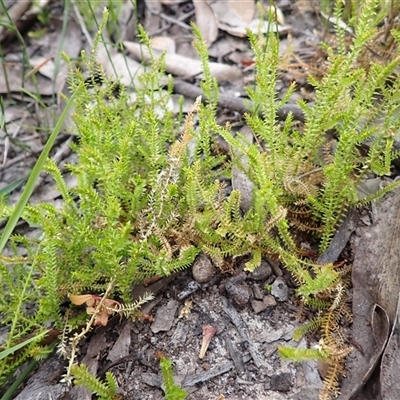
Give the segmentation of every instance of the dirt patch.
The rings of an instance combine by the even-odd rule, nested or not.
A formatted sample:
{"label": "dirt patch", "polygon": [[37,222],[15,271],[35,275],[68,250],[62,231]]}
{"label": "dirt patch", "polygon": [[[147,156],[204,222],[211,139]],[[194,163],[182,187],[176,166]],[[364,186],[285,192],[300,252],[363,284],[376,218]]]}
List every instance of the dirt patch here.
{"label": "dirt patch", "polygon": [[[151,314],[155,318],[153,322],[142,320],[126,320],[120,321],[119,317],[113,318],[105,328],[97,328],[82,347],[81,356],[97,374],[102,375],[109,369],[117,377],[120,392],[124,399],[163,399],[162,380],[158,363],[157,354],[161,352],[174,362],[175,381],[188,391],[190,399],[272,399],[277,400],[294,398],[306,388],[310,398],[317,398],[321,382],[314,362],[298,364],[281,359],[277,352],[277,345],[307,346],[304,341],[297,343],[292,341],[293,330],[299,325],[297,317],[298,307],[293,288],[287,288],[285,280],[280,278],[280,285],[286,287],[290,297],[284,302],[277,302],[273,296],[266,293],[263,288],[265,283],[277,279],[273,274],[259,281],[251,279],[251,275],[241,279],[241,289],[249,292],[247,304],[238,305],[237,300],[227,293],[226,286],[245,273],[236,271],[236,275],[218,275],[210,283],[200,284],[194,282],[190,271],[181,273],[158,293],[153,301],[144,306],[142,312]],[[204,328],[207,324],[217,329],[203,360],[199,358]],[[36,375],[17,399],[32,399],[32,386],[37,386]],[[64,398],[83,399],[85,390],[75,388]],[[59,364],[57,370],[60,377],[65,371],[65,365]],[[42,368],[47,368],[46,364],[56,362],[49,359]],[[52,390],[58,390],[58,382]],[[97,364],[93,369],[93,358]],[[195,288],[195,292],[188,295]]]}

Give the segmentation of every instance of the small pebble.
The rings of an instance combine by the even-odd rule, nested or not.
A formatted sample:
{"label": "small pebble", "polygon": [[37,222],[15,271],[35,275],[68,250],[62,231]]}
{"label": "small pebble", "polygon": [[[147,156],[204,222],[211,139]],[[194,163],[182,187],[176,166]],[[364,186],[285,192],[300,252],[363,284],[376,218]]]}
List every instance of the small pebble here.
{"label": "small pebble", "polygon": [[253,294],[255,299],[258,300],[262,300],[264,296],[264,292],[260,287],[258,284],[254,284],[253,287]]}
{"label": "small pebble", "polygon": [[265,310],[266,308],[266,307],[263,302],[264,301],[254,300],[251,303],[251,305],[255,313],[257,314]]}
{"label": "small pebble", "polygon": [[197,258],[194,263],[192,269],[192,273],[193,277],[197,282],[201,283],[205,283],[210,281],[215,274],[216,270],[211,261],[205,254],[200,254]]}
{"label": "small pebble", "polygon": [[249,273],[248,277],[253,280],[260,281],[267,279],[272,273],[272,269],[269,263],[265,261],[263,261],[260,266],[256,268],[253,272]]}
{"label": "small pebble", "polygon": [[288,287],[285,281],[285,280],[280,277],[276,278],[272,285],[271,292],[271,293],[275,298],[278,301],[282,302],[287,301],[288,297]]}
{"label": "small pebble", "polygon": [[251,303],[253,309],[255,313],[259,313],[265,310],[269,307],[273,307],[277,305],[277,303],[274,297],[270,295],[268,295],[264,297],[262,301],[254,300]]}
{"label": "small pebble", "polygon": [[238,306],[243,307],[247,304],[250,298],[251,290],[246,284],[237,284],[233,283],[229,280],[228,279],[225,283],[225,288],[227,292],[231,298]]}

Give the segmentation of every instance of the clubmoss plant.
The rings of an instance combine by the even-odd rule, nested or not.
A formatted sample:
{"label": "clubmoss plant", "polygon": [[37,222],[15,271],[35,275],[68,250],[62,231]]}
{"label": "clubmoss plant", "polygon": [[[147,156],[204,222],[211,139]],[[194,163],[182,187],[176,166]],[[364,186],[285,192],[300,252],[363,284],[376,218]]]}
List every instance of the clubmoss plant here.
{"label": "clubmoss plant", "polygon": [[172,363],[169,359],[164,356],[160,356],[160,366],[163,378],[164,383],[165,399],[168,400],[184,400],[188,397],[188,393],[177,385],[174,381],[173,374],[173,368]]}
{"label": "clubmoss plant", "polygon": [[118,385],[115,376],[110,372],[106,372],[104,381],[102,381],[97,377],[92,374],[88,369],[86,365],[81,364],[79,366],[75,364],[72,368],[72,372],[75,378],[75,384],[82,386],[90,390],[93,394],[97,395],[100,400],[116,400],[121,398],[117,393],[117,389]]}
{"label": "clubmoss plant", "polygon": [[[9,258],[2,255],[0,272],[3,292],[14,295],[0,299],[0,311],[6,315],[5,323],[12,325],[16,315],[18,322],[7,342],[7,347],[13,347],[20,338],[50,322],[54,328],[67,332],[85,325],[87,314],[72,305],[66,314],[59,307],[71,294],[75,300],[84,294],[99,300],[107,289],[108,304],[124,304],[124,310],[136,311],[130,306],[132,285],[153,276],[165,276],[190,266],[201,251],[208,253],[223,270],[227,259],[248,256],[246,270],[253,271],[265,255],[278,258],[298,282],[297,293],[305,304],[321,309],[323,316],[300,332],[299,336],[318,326],[322,329],[323,351],[290,354],[296,360],[312,355],[330,359],[333,366],[327,382],[329,396],[338,392],[338,373],[343,371],[343,360],[348,351],[340,334],[339,319],[348,314],[344,289],[346,268],[334,268],[332,264],[318,265],[298,247],[297,232],[311,231],[322,253],[328,245],[347,208],[379,198],[399,184],[394,182],[360,201],[356,188],[369,174],[390,175],[390,163],[397,155],[393,150],[394,138],[400,127],[400,116],[397,110],[400,98],[400,80],[387,83],[400,57],[385,66],[372,63],[368,69],[356,66],[357,57],[374,34],[374,2],[367,2],[359,17],[355,37],[349,50],[336,52],[327,46],[329,68],[321,81],[309,77],[316,90],[314,105],[299,102],[305,116],[305,123],[296,129],[291,114],[282,124],[277,117],[278,111],[289,99],[296,87],[291,86],[281,101],[276,94],[279,64],[278,39],[271,33],[261,45],[257,36],[249,31],[249,39],[256,58],[255,85],[246,89],[255,107],[244,117],[256,140],[250,144],[242,135],[234,133],[229,125],[219,126],[216,117],[218,87],[209,70],[207,48],[195,26],[195,45],[203,62],[205,99],[197,99],[188,115],[173,115],[168,106],[172,90],[171,80],[165,90],[161,90],[161,78],[164,73],[163,58],[154,57],[148,69],[141,77],[134,102],[123,87],[115,97],[116,83],[108,79],[95,61],[95,53],[101,39],[100,29],[91,56],[81,55],[91,82],[102,81],[103,85],[90,85],[82,72],[71,67],[70,88],[76,98],[74,113],[76,140],[73,146],[79,161],[66,167],[77,180],[73,188],[67,186],[57,165],[49,159],[44,168],[53,177],[64,200],[62,209],[50,204],[27,205],[22,216],[29,224],[41,228],[41,237],[35,240],[13,235],[11,242],[16,256]],[[233,166],[246,174],[254,187],[249,210],[241,210],[241,191],[226,186]],[[1,380],[20,362],[11,355],[0,370]],[[230,145],[229,155],[222,155],[215,150],[218,134]],[[34,315],[28,317],[21,311],[27,301],[36,304]],[[3,202],[0,211],[1,218],[8,217],[13,210]],[[21,295],[11,289],[16,279],[22,288]],[[18,254],[20,245],[25,246],[27,256],[22,258]],[[149,43],[146,33],[141,29],[142,42]],[[105,308],[96,312],[111,311]]]}

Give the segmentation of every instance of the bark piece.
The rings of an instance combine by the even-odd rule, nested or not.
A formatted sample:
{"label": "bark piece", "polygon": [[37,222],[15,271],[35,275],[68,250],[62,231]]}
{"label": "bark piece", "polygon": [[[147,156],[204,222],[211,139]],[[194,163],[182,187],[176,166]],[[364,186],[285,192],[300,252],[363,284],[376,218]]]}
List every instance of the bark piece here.
{"label": "bark piece", "polygon": [[[251,100],[226,95],[219,93],[218,98],[218,105],[221,107],[230,109],[242,113],[250,112],[253,108],[253,105]],[[204,93],[200,87],[183,81],[174,80],[174,91],[185,96],[195,99],[199,96],[202,96],[204,102],[206,100]],[[304,113],[298,105],[294,104],[285,104],[278,110],[277,115],[280,120],[285,120],[290,113],[292,113],[294,120],[304,122]]]}
{"label": "bark piece", "polygon": [[[98,369],[99,365],[100,354],[107,344],[105,335],[103,330],[98,329],[95,333],[91,338],[88,349],[86,354],[82,360],[81,363],[86,365],[88,369],[93,375],[97,376]],[[69,398],[72,400],[92,400],[92,395],[91,391],[81,386],[74,386],[69,393]]]}
{"label": "bark piece", "polygon": [[130,352],[131,338],[132,321],[130,319],[122,329],[117,340],[108,355],[107,359],[113,362],[117,360],[128,356]]}
{"label": "bark piece", "polygon": [[151,326],[152,333],[157,333],[161,331],[168,331],[171,329],[174,319],[179,303],[175,300],[170,300],[167,304],[160,307],[158,309],[155,316],[155,319]]}
{"label": "bark piece", "polygon": [[[359,241],[355,251],[352,275],[353,287],[353,312],[354,316],[353,327],[353,338],[355,349],[349,356],[347,367],[347,378],[342,381],[340,400],[348,399],[360,393],[359,398],[368,398],[363,391],[364,384],[368,381],[379,362],[389,336],[391,327],[394,323],[394,329],[391,337],[394,341],[392,350],[388,347],[383,358],[381,380],[383,395],[392,378],[395,370],[400,373],[389,360],[393,357],[399,357],[397,346],[397,333],[398,305],[400,285],[400,190],[399,188],[376,203],[376,220],[374,224],[359,230]],[[400,398],[400,394],[394,386],[398,395],[389,398]]]}
{"label": "bark piece", "polygon": [[55,383],[61,379],[61,375],[65,372],[65,362],[55,355],[52,355],[28,381],[25,387],[19,395],[14,400],[41,400],[47,397],[57,399],[67,392],[67,386],[64,384]]}
{"label": "bark piece", "polygon": [[323,264],[332,263],[336,261],[346,245],[352,233],[355,231],[357,222],[359,218],[359,212],[355,209],[348,212],[344,220],[339,227],[330,244],[327,249],[317,260],[317,264]]}
{"label": "bark piece", "polygon": [[[185,387],[189,386],[193,386],[198,383],[207,381],[213,378],[229,371],[234,368],[234,364],[229,361],[209,370],[201,373],[188,376],[185,377],[182,382],[182,386]],[[252,358],[247,355],[244,359],[244,362],[247,362]]]}
{"label": "bark piece", "polygon": [[266,367],[265,362],[262,356],[259,352],[255,343],[252,341],[247,327],[240,315],[233,306],[227,299],[223,299],[222,303],[222,307],[224,311],[230,318],[233,324],[234,324],[242,338],[244,340],[248,343],[248,349],[252,357],[255,364],[258,368]]}
{"label": "bark piece", "polygon": [[229,353],[235,366],[236,370],[239,375],[242,375],[244,372],[244,362],[241,353],[234,349],[232,342],[229,337],[225,334],[224,340]]}

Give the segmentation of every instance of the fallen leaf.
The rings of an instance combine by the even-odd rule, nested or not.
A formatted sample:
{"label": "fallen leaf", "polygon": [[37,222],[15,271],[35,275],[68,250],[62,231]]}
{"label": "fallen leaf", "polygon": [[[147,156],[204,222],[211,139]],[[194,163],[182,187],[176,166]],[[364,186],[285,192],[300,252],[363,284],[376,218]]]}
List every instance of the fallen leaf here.
{"label": "fallen leaf", "polygon": [[163,4],[168,4],[166,5],[173,4],[177,4],[182,3],[187,1],[185,0],[161,0],[159,1]]}
{"label": "fallen leaf", "polygon": [[255,0],[246,1],[228,0],[226,1],[217,1],[211,4],[211,7],[217,17],[217,23],[219,28],[233,35],[243,37],[247,36],[245,30],[247,25],[253,18],[255,11]]}
{"label": "fallen leaf", "polygon": [[171,54],[176,52],[176,45],[175,40],[169,37],[165,36],[159,36],[151,38],[151,44],[152,48],[153,48],[160,51],[166,51]]}
{"label": "fallen leaf", "polygon": [[202,34],[203,39],[205,40],[208,46],[209,46],[217,39],[218,35],[218,27],[216,19],[213,10],[208,3],[207,0],[197,0],[193,2],[196,14],[196,24]]}
{"label": "fallen leaf", "polygon": [[159,30],[161,22],[160,14],[162,11],[162,3],[158,0],[145,0],[146,7],[145,8],[145,19],[144,17],[145,22],[144,27],[148,35],[151,36]]}
{"label": "fallen leaf", "polygon": [[93,295],[89,294],[84,294],[86,295],[69,295],[68,297],[73,304],[77,305],[81,305],[85,303],[89,306],[93,306],[94,305],[96,301]]}

